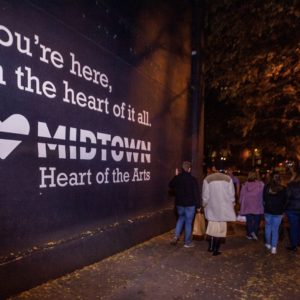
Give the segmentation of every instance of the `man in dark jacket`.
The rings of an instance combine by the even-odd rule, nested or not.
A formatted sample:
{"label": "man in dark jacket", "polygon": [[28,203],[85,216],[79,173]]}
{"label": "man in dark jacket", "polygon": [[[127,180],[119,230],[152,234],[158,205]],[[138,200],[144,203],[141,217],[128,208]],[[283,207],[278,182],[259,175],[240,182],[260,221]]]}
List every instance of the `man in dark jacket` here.
{"label": "man in dark jacket", "polygon": [[185,227],[185,234],[184,247],[188,248],[193,246],[191,241],[192,231],[192,225],[194,217],[195,211],[195,207],[200,208],[199,193],[199,186],[196,178],[191,175],[191,163],[185,160],[182,165],[182,172],[180,173],[176,172],[176,176],[170,181],[169,186],[175,193],[175,202],[178,215],[178,219],[176,225],[175,232],[175,236],[171,242],[171,244],[176,245],[179,239],[183,226]]}

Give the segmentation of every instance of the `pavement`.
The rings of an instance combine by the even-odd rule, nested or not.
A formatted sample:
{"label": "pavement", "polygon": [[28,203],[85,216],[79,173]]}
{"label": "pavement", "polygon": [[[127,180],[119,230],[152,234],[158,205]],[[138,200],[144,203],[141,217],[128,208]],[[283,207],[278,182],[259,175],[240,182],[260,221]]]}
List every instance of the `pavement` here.
{"label": "pavement", "polygon": [[194,240],[195,248],[184,248],[182,240],[175,246],[169,244],[173,232],[166,233],[99,262],[39,286],[15,296],[9,299],[30,299],[34,300],[53,299],[96,299],[119,300],[142,300],[221,299],[300,299],[300,248],[297,253],[287,251],[285,247],[288,242],[286,231],[278,246],[278,252],[275,256],[265,248],[262,233],[258,241],[249,240],[245,239],[245,229],[242,223],[232,223],[225,243],[221,247],[222,254],[218,256],[213,256],[207,250],[207,242],[203,240]]}

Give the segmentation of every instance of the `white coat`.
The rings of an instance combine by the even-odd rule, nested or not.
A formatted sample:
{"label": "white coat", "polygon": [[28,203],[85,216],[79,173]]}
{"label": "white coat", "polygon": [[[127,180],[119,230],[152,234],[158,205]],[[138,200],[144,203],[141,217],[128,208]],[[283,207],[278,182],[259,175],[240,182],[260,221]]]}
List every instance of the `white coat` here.
{"label": "white coat", "polygon": [[235,191],[233,183],[231,178],[225,174],[219,173],[214,173],[209,175],[205,178],[203,182],[202,195],[202,204],[204,208],[206,219],[210,221],[215,221],[219,222],[226,221],[236,221],[236,215],[234,210],[235,198]]}

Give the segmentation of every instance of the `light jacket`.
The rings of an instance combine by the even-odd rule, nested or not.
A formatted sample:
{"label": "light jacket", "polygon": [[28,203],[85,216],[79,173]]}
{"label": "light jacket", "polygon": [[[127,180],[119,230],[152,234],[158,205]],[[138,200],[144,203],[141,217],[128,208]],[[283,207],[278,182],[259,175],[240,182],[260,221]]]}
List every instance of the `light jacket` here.
{"label": "light jacket", "polygon": [[206,219],[210,221],[236,221],[236,215],[234,210],[235,196],[235,192],[233,183],[231,178],[227,175],[220,173],[214,173],[209,175],[205,178],[203,182],[202,195],[202,203],[204,208],[205,214]]}
{"label": "light jacket", "polygon": [[256,181],[248,181],[242,185],[242,187],[240,195],[240,214],[242,215],[253,214],[257,215],[262,214],[264,213],[263,202],[263,192],[264,186],[263,182],[255,180]]}

